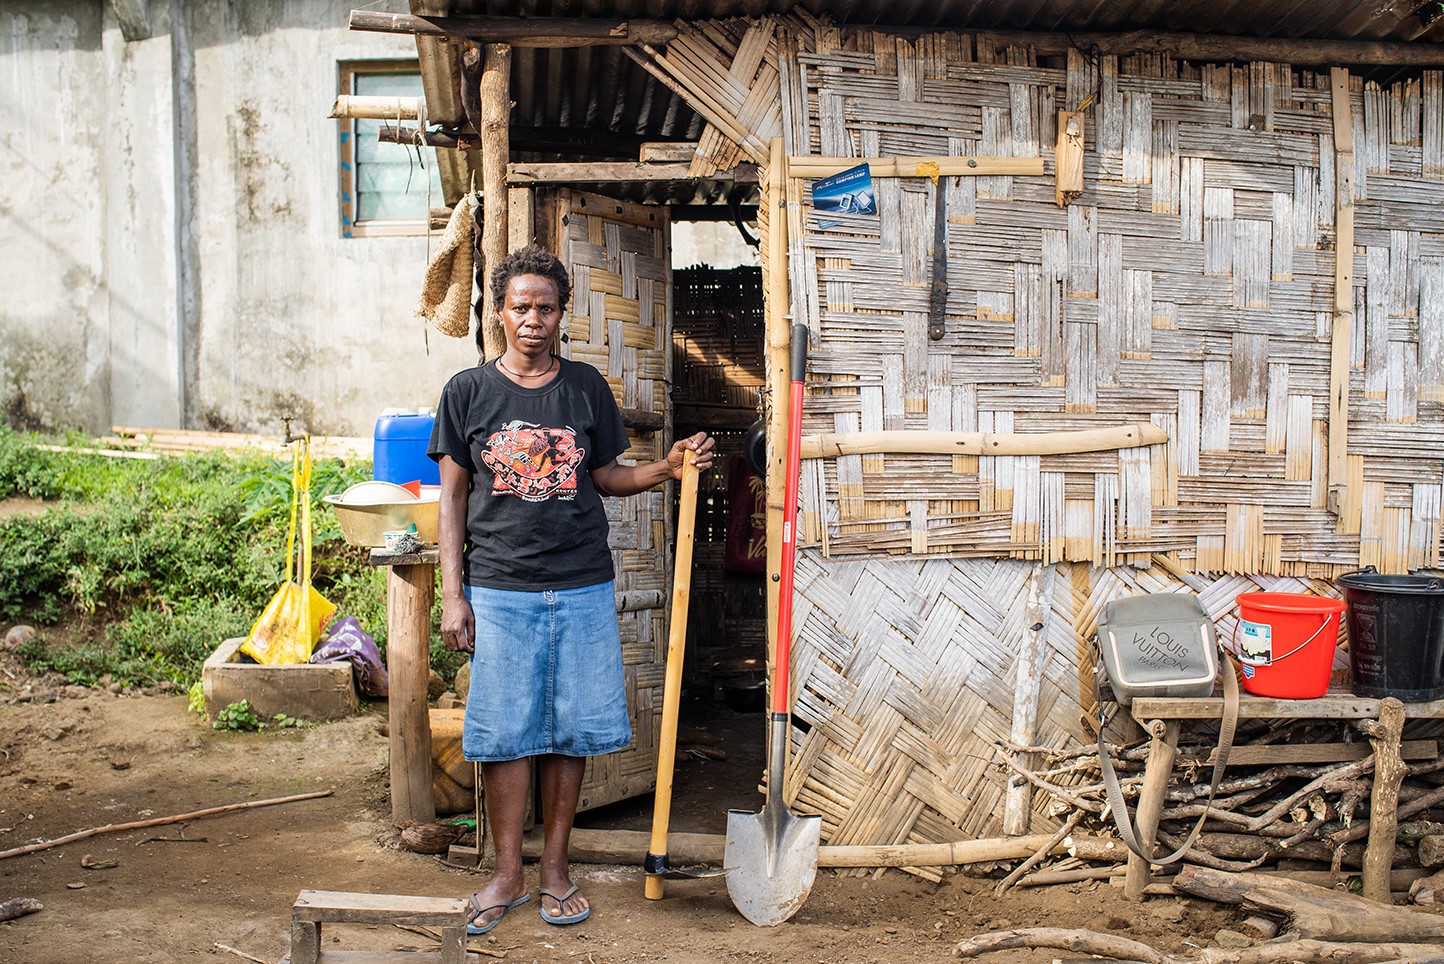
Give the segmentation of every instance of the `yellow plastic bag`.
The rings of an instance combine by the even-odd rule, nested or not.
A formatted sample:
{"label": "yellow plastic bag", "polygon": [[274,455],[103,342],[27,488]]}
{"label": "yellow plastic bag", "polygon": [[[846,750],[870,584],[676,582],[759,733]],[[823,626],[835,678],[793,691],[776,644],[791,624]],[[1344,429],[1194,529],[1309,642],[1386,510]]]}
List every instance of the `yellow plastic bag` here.
{"label": "yellow plastic bag", "polygon": [[[254,625],[240,650],[260,663],[270,665],[306,663],[336,608],[311,586],[312,560],[309,489],[311,466],[308,437],[302,437],[297,443],[293,456],[291,513],[288,534],[285,581],[273,596]],[[298,514],[300,521],[299,531],[300,581],[293,580],[298,541]]]}

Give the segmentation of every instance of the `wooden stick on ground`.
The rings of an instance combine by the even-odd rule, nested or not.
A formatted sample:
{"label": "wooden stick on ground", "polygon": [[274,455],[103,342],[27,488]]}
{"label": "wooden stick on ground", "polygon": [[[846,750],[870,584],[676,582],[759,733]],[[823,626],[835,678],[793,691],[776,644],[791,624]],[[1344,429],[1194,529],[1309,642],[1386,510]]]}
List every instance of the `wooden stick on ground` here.
{"label": "wooden stick on ground", "polygon": [[0,903],[0,921],[7,921],[43,910],[43,903],[33,898],[19,897]]}
{"label": "wooden stick on ground", "polygon": [[1055,846],[1071,833],[1084,816],[1084,811],[1074,810],[1066,821],[1039,850],[1025,860],[995,887],[994,896],[1000,897],[1025,874],[1044,860],[1053,850]]}
{"label": "wooden stick on ground", "polygon": [[62,837],[0,852],[0,859],[32,853],[102,834],[159,826],[223,813],[331,796],[335,791],[326,790],[291,796],[227,805],[171,816],[87,829]]}
{"label": "wooden stick on ground", "polygon": [[1022,928],[982,934],[960,942],[954,950],[954,957],[969,958],[992,952],[1017,948],[1055,948],[1118,959],[1142,961],[1146,964],[1167,964],[1171,959],[1150,946],[1137,941],[1086,930],[1071,930],[1059,928]]}
{"label": "wooden stick on ground", "polygon": [[271,964],[268,961],[251,955],[239,950],[219,942],[213,942],[213,949],[223,951],[234,955],[257,964]]}

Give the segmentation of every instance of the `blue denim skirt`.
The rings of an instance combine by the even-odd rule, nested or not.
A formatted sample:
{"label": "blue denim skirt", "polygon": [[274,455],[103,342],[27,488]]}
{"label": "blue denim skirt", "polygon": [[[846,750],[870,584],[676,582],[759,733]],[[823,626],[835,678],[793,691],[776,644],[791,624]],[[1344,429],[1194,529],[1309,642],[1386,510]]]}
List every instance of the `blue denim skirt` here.
{"label": "blue denim skirt", "polygon": [[466,586],[466,594],[475,615],[476,635],[463,732],[463,754],[468,761],[493,762],[546,754],[586,757],[612,752],[630,744],[631,738],[613,583],[573,589],[530,592]]}

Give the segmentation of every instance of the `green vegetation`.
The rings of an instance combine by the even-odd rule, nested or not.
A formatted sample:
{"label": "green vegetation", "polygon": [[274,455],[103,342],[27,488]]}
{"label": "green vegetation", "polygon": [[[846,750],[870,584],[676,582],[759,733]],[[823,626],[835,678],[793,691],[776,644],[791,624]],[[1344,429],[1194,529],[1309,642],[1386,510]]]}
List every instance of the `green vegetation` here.
{"label": "green vegetation", "polygon": [[262,729],[263,725],[257,714],[246,699],[228,705],[220,711],[212,725],[214,729],[221,730],[252,732]]}
{"label": "green vegetation", "polygon": [[[207,453],[146,461],[40,450],[36,444],[61,440],[36,438],[0,426],[0,499],[19,496],[45,500],[44,513],[0,516],[0,621],[33,623],[42,629],[16,651],[33,670],[58,672],[85,686],[105,678],[128,686],[167,681],[186,686],[199,679],[202,662],[224,638],[244,635],[283,579],[290,500],[290,464],[257,454]],[[337,616],[355,615],[385,652],[385,572],[367,566],[364,550],[344,545],[334,514],[321,499],[371,475],[370,463],[317,460],[312,473],[314,584],[338,608]],[[461,658],[444,650],[433,634],[433,666],[449,680]]]}

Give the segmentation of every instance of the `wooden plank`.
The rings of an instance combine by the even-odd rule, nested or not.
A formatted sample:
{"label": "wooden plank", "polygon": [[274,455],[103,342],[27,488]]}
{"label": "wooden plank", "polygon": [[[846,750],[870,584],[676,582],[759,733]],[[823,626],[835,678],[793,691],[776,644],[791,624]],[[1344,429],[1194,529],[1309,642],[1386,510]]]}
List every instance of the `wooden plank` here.
{"label": "wooden plank", "polygon": [[[1319,719],[1374,719],[1378,717],[1381,699],[1355,697],[1347,693],[1335,692],[1315,699],[1303,700],[1279,699],[1244,694],[1241,699],[1240,718]],[[1222,715],[1222,697],[1174,698],[1141,697],[1134,700],[1130,708],[1131,715],[1141,722],[1154,719],[1218,719]],[[1444,700],[1430,702],[1405,704],[1405,716],[1411,719],[1444,718]]]}
{"label": "wooden plank", "polygon": [[[1229,757],[1229,765],[1262,765],[1349,762],[1361,759],[1373,753],[1369,744],[1363,741],[1352,743],[1318,743],[1242,746],[1233,747]],[[1411,740],[1402,742],[1400,749],[1405,760],[1436,760],[1440,754],[1437,740]],[[1217,749],[1213,748],[1201,762],[1211,765],[1216,759]],[[1183,755],[1183,759],[1198,758],[1194,755]]]}
{"label": "wooden plank", "polygon": [[293,913],[297,919],[314,922],[405,923],[420,926],[438,926],[465,922],[468,906],[464,899],[403,895],[303,890],[296,900]]}
{"label": "wooden plank", "polygon": [[[643,161],[605,161],[601,162],[521,162],[508,164],[506,177],[508,184],[556,184],[579,183],[589,184],[651,182],[690,182],[696,179],[690,172],[690,164],[685,162],[654,163]],[[716,173],[711,179],[729,181],[740,184],[758,184],[757,168],[750,164],[742,164],[730,171]]]}

